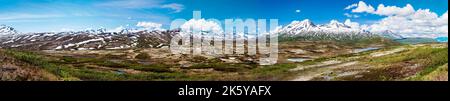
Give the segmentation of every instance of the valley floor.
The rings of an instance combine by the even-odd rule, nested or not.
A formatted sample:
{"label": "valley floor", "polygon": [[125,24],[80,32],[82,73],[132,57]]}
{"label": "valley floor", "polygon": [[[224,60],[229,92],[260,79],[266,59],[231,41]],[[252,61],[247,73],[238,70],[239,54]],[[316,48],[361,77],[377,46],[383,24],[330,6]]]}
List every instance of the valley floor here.
{"label": "valley floor", "polygon": [[212,57],[204,56],[196,56],[174,55],[170,53],[167,48],[155,49],[104,50],[66,51],[37,51],[33,52],[7,49],[0,49],[0,80],[21,81],[130,81],[175,81],[179,80],[184,81],[234,81],[402,81],[406,80],[421,81],[448,81],[448,43],[423,44],[411,45],[387,46],[374,45],[363,47],[352,47],[330,43],[302,42],[304,43],[294,45],[290,44],[281,44],[278,64],[267,66],[260,66],[255,60],[258,56],[253,57],[235,56]]}
{"label": "valley floor", "polygon": [[448,81],[448,49],[447,45],[441,44],[420,44],[418,45],[410,45],[388,48],[380,50],[355,54],[351,55],[327,59],[310,65],[299,65],[295,68],[290,70],[291,71],[299,72],[297,76],[292,81],[307,81],[311,80],[318,81],[339,81],[343,80],[350,81],[397,81],[410,80],[417,81],[415,80],[424,81]]}

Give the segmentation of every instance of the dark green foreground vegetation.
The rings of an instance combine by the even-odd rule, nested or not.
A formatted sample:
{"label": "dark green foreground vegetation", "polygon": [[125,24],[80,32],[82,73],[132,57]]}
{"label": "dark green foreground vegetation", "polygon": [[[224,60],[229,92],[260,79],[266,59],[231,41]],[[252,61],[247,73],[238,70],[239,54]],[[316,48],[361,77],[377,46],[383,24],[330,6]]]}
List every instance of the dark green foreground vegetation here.
{"label": "dark green foreground vegetation", "polygon": [[[434,71],[448,71],[442,67],[440,66],[443,66],[448,63],[448,47],[444,48],[421,47],[418,47],[420,48],[410,50],[409,51],[380,58],[377,58],[370,60],[370,64],[371,63],[379,65],[391,65],[385,70],[390,70],[402,67],[409,64],[417,64],[416,68],[417,68],[418,73],[417,73],[413,76],[405,79],[410,80],[426,80],[421,78],[428,75]],[[388,75],[384,78],[389,79],[394,79],[392,75],[390,76]],[[443,68],[442,69],[438,69],[439,67]],[[397,65],[392,65],[394,64],[399,64]]]}
{"label": "dark green foreground vegetation", "polygon": [[[55,56],[36,52],[8,49],[0,49],[0,54],[5,54],[28,65],[40,68],[57,77],[62,81],[76,81],[80,80],[87,81],[172,81],[176,80],[191,81],[205,81],[203,80],[214,81],[218,80],[225,81],[232,81],[236,80],[243,81],[251,80],[262,81],[287,80],[292,80],[301,73],[306,71],[290,71],[291,69],[296,68],[300,65],[310,65],[319,64],[324,61],[333,60],[339,60],[358,61],[363,65],[370,65],[371,72],[365,73],[363,78],[340,78],[334,80],[374,80],[378,81],[383,80],[438,80],[435,78],[443,78],[449,80],[442,75],[448,75],[448,46],[438,48],[426,45],[417,47],[406,45],[401,45],[392,41],[377,37],[370,39],[358,39],[332,43],[355,47],[366,47],[372,43],[376,43],[384,45],[385,49],[375,51],[380,52],[386,51],[400,47],[407,47],[406,51],[379,57],[369,57],[373,51],[352,54],[348,54],[326,57],[321,57],[311,60],[299,63],[283,63],[267,66],[261,66],[256,63],[224,63],[217,59],[208,59],[200,57],[194,57],[192,58],[195,63],[190,66],[184,67],[177,64],[157,63],[140,63],[140,60],[149,59],[153,56],[145,53],[140,53],[133,59],[120,59],[124,56],[116,56],[108,54],[91,57],[59,56]],[[289,39],[283,39],[283,43],[290,43]],[[359,59],[351,60],[355,57],[363,57]],[[412,69],[404,70],[411,67]]]}
{"label": "dark green foreground vegetation", "polygon": [[[287,73],[290,68],[295,68],[295,64],[280,64],[269,66],[265,66],[264,68],[260,68],[255,64],[235,64],[213,63],[197,64],[191,67],[184,69],[206,69],[211,68],[218,72],[209,73],[189,74],[182,70],[170,69],[177,67],[175,66],[161,64],[149,65],[143,65],[133,61],[129,61],[113,62],[106,58],[84,58],[62,57],[51,57],[39,54],[40,53],[14,50],[5,50],[0,52],[4,52],[9,55],[17,59],[41,68],[57,76],[62,80],[68,81],[77,80],[122,81],[163,80],[236,80],[281,80],[293,74]],[[125,73],[119,69],[132,69],[141,72],[137,73]],[[113,68],[110,70],[99,69],[98,67]]]}

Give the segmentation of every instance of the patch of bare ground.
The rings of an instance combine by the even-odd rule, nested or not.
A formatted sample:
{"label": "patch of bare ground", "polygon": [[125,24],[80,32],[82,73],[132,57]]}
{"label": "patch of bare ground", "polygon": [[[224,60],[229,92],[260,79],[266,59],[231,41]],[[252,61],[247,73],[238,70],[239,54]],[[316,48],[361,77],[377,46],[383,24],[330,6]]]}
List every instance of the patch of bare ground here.
{"label": "patch of bare ground", "polygon": [[[390,65],[386,67],[373,66],[369,65],[359,66],[354,66],[353,69],[348,69],[348,68],[344,71],[353,71],[354,75],[350,76],[343,76],[335,79],[338,80],[343,80],[348,81],[346,80],[359,81],[384,81],[399,80],[415,75],[415,74],[423,69],[420,65],[408,62],[402,62],[400,63],[395,63]],[[357,72],[359,73],[354,73]]]}
{"label": "patch of bare ground", "polygon": [[443,65],[439,67],[435,70],[432,72],[428,74],[418,78],[418,80],[431,81],[448,81],[448,64],[444,64],[446,65]]}
{"label": "patch of bare ground", "polygon": [[34,66],[28,64],[17,60],[6,55],[0,49],[0,81],[54,81],[58,80],[58,77],[44,70]]}

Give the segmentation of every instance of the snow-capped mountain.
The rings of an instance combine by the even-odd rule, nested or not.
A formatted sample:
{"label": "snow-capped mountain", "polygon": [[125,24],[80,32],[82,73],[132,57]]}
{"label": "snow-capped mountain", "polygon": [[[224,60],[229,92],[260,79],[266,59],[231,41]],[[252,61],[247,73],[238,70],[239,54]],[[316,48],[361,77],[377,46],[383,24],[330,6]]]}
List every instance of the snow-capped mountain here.
{"label": "snow-capped mountain", "polygon": [[310,20],[306,19],[307,20],[299,21],[294,21],[290,24],[280,30],[280,32],[281,32],[292,35],[303,34],[311,34],[311,32],[314,33],[321,32],[329,34],[369,34],[370,32],[360,29],[353,28],[349,26],[339,22],[335,20],[332,20],[330,23],[322,25],[316,25],[312,22]]}
{"label": "snow-capped mountain", "polygon": [[[106,49],[119,49],[141,47],[139,48],[160,47],[170,44],[170,39],[175,35],[180,33],[181,29],[173,30],[141,30],[122,28],[119,30],[108,31],[104,28],[96,29],[88,29],[81,31],[52,32],[42,33],[19,33],[11,27],[0,25],[0,48],[15,48],[33,50],[83,50]],[[283,38],[293,39],[297,40],[318,41],[351,40],[349,41],[365,38],[369,38],[382,36],[393,39],[402,39],[403,37],[388,30],[381,33],[374,33],[358,28],[353,28],[345,24],[334,20],[327,24],[317,25],[307,19],[302,21],[294,21],[290,24],[284,27],[278,29],[271,33],[278,33]],[[206,36],[210,32],[201,32]],[[237,37],[245,37],[243,36],[234,36]]]}
{"label": "snow-capped mountain", "polygon": [[389,30],[385,30],[385,31],[379,33],[381,36],[392,39],[406,39],[404,37],[398,34],[396,34]]}
{"label": "snow-capped mountain", "polygon": [[[316,26],[314,23],[307,19],[306,20],[300,21],[293,21],[292,23],[281,29],[281,31],[289,32],[294,32],[307,31],[311,31],[315,30]],[[293,34],[295,33],[291,33]]]}
{"label": "snow-capped mountain", "polygon": [[118,32],[108,32],[102,28],[100,29],[90,29],[82,31],[53,32],[41,33],[30,33],[24,34],[14,35],[14,37],[6,37],[0,38],[0,48],[15,48],[31,50],[84,50],[107,49],[119,49],[139,47],[143,48],[156,47],[161,47],[169,44],[172,37],[180,31],[175,30],[161,31],[157,30],[153,31],[143,30],[139,31],[130,29],[124,29]]}
{"label": "snow-capped mountain", "polygon": [[322,27],[331,28],[339,28],[337,29],[342,28],[347,28],[351,29],[351,27],[347,25],[346,25],[343,23],[341,23],[335,20],[333,20],[328,24],[327,24]]}
{"label": "snow-capped mountain", "polygon": [[13,28],[5,25],[4,25],[0,25],[0,37],[4,37],[12,35],[15,35],[19,33]]}
{"label": "snow-capped mountain", "polygon": [[321,25],[317,25],[315,24],[311,21],[307,19],[306,20],[300,21],[294,21],[290,24],[284,27],[280,30],[278,30],[278,33],[285,37],[295,37],[299,39],[308,40],[343,40],[350,39],[367,38],[379,36],[375,33],[372,33],[366,30],[361,29],[357,28],[353,28],[348,25],[339,22],[333,19],[330,23]]}
{"label": "snow-capped mountain", "polygon": [[89,33],[96,34],[106,33],[106,29],[104,28],[100,28],[98,29],[87,29],[81,32]]}

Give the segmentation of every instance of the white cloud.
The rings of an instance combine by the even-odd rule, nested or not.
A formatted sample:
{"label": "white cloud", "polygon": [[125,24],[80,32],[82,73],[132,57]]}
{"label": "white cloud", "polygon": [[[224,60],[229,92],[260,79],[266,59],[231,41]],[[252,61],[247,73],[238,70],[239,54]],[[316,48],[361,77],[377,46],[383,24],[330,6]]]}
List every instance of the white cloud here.
{"label": "white cloud", "polygon": [[414,14],[415,11],[413,7],[411,6],[413,5],[408,4],[404,7],[389,6],[385,6],[382,4],[380,4],[375,12],[372,12],[375,14],[387,16],[397,15],[402,16],[407,16],[413,14]]}
{"label": "white cloud", "polygon": [[358,5],[358,4],[352,4],[350,5],[343,9],[349,10],[347,9],[351,9],[359,6]]}
{"label": "white cloud", "polygon": [[359,18],[361,16],[354,14],[344,13],[344,16],[351,18]]}
{"label": "white cloud", "polygon": [[447,21],[448,19],[448,11],[447,11],[440,17],[444,17]]}
{"label": "white cloud", "polygon": [[[353,9],[352,8],[352,12],[361,13],[366,12],[367,13],[371,13],[375,12],[375,10],[371,5],[367,5],[365,2],[361,1],[357,4],[357,7]],[[350,5],[350,8],[352,5],[356,5],[354,4]]]}
{"label": "white cloud", "polygon": [[[378,15],[385,17],[371,25],[367,25],[359,26],[360,28],[368,30],[375,33],[384,31],[389,30],[395,33],[397,33],[406,37],[430,37],[432,38],[442,36],[448,36],[448,11],[440,16],[433,12],[428,9],[421,9],[415,10],[413,6],[409,4],[403,7],[391,6],[386,6],[382,4],[379,5],[376,10],[371,8],[373,7],[367,4],[360,0],[357,7],[353,7],[353,4],[345,8],[353,9],[352,10],[353,13],[366,13]],[[343,14],[349,16],[353,14]],[[352,24],[350,20],[347,24]]]}
{"label": "white cloud", "polygon": [[186,22],[182,25],[181,24],[181,28],[183,31],[190,32],[194,30],[199,31],[204,31],[216,33],[222,33],[223,31],[220,25],[217,23],[213,21],[208,21],[204,19],[192,19]]}
{"label": "white cloud", "polygon": [[139,23],[135,26],[142,27],[147,30],[164,30],[162,28],[162,24],[150,22],[137,22]]}
{"label": "white cloud", "polygon": [[184,5],[179,4],[175,3],[170,3],[172,4],[166,4],[161,6],[161,8],[166,8],[174,10],[174,14],[175,13],[181,12],[184,8]]}
{"label": "white cloud", "polygon": [[356,29],[360,29],[360,27],[359,23],[355,22],[353,22],[349,19],[346,19],[344,23],[344,24]]}
{"label": "white cloud", "polygon": [[[445,26],[442,26],[438,28],[437,29],[438,32],[446,33],[448,37],[448,25],[443,25]],[[443,36],[445,36],[444,34]]]}
{"label": "white cloud", "polygon": [[387,16],[397,15],[404,16],[410,15],[414,13],[415,12],[413,7],[411,6],[413,5],[408,4],[404,7],[390,6],[386,6],[383,4],[378,5],[377,9],[376,9],[371,5],[364,3],[366,2],[361,1],[360,0],[358,4],[352,4],[346,7],[345,9],[348,10],[348,9],[352,9],[352,12],[357,13],[367,13],[380,15]]}
{"label": "white cloud", "polygon": [[446,12],[442,15],[436,20],[436,24],[447,25],[448,25],[448,11]]}
{"label": "white cloud", "polygon": [[294,12],[299,13],[302,11],[297,9],[297,10]]}
{"label": "white cloud", "polygon": [[445,20],[448,19],[448,16],[445,16],[445,14],[440,17],[438,17],[436,13],[432,12],[431,13],[428,9],[424,10],[420,9],[412,15],[408,16],[389,16],[385,18],[370,26],[370,30],[373,32],[378,32],[386,30],[390,30],[395,33],[398,33],[404,36],[409,37],[418,37],[416,36],[425,37],[429,37],[448,36],[448,22]]}

